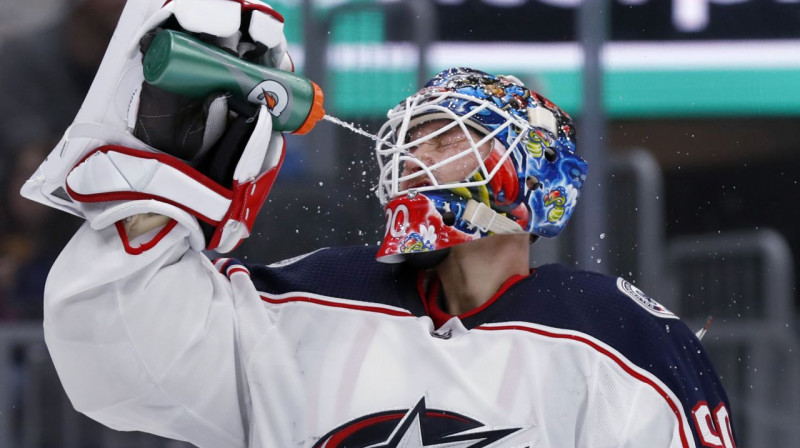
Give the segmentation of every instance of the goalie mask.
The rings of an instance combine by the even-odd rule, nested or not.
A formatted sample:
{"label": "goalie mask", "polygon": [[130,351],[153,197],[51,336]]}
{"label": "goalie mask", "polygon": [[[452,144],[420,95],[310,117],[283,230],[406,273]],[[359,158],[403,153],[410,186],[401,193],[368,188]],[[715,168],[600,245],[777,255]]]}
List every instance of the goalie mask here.
{"label": "goalie mask", "polygon": [[376,153],[380,168],[378,195],[385,208],[387,221],[386,235],[376,257],[382,262],[397,262],[405,260],[409,254],[428,253],[495,234],[529,233],[536,236],[554,237],[562,231],[573,212],[587,172],[587,163],[575,154],[575,130],[571,118],[549,100],[523,86],[519,80],[510,76],[494,76],[473,69],[455,68],[443,71],[429,81],[420,91],[406,99],[388,113],[388,119],[380,130]]}

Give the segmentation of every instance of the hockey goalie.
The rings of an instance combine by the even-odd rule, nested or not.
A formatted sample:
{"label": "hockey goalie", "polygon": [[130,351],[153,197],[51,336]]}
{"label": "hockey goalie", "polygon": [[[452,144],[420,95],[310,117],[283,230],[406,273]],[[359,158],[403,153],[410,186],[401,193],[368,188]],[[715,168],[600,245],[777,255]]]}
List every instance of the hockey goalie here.
{"label": "hockey goalie", "polygon": [[[385,211],[386,233],[380,246],[325,248],[271,265],[205,257],[204,248],[227,254],[249,236],[257,213],[281,213],[263,204],[284,160],[284,132],[310,132],[321,113],[321,89],[284,82],[293,72],[279,12],[256,0],[130,0],[83,106],[59,144],[23,188],[22,195],[87,219],[50,271],[45,294],[45,338],[63,385],[76,409],[113,429],[143,431],[205,447],[449,447],[727,447],[735,447],[727,397],[698,339],[675,315],[626,280],[556,265],[528,266],[535,240],[558,236],[574,212],[589,169],[579,154],[575,126],[568,114],[514,77],[465,68],[446,69],[390,111],[373,150],[378,158],[377,193]],[[163,81],[161,64],[201,51],[207,58],[182,71],[178,82]]]}

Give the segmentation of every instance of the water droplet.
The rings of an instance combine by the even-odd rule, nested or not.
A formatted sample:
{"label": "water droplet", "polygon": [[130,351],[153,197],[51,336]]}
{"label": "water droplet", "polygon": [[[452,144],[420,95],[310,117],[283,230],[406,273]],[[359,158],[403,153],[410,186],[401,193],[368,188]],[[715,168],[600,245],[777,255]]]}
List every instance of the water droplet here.
{"label": "water droplet", "polygon": [[605,239],[606,235],[605,233],[601,233],[600,235],[600,239]]}

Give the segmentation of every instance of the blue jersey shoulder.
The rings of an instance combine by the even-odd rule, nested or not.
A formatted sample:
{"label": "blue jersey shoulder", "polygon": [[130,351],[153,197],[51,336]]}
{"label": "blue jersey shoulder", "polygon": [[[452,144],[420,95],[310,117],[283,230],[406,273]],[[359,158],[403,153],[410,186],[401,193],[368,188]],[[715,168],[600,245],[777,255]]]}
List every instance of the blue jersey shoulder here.
{"label": "blue jersey shoulder", "polygon": [[617,351],[632,363],[654,375],[667,386],[681,402],[687,413],[700,402],[706,402],[714,406],[722,402],[730,408],[725,392],[700,342],[686,325],[659,303],[625,280],[596,273],[574,270],[557,264],[540,267],[532,276],[507,290],[504,304],[499,304],[492,322],[523,320],[533,323],[582,333],[590,336]]}
{"label": "blue jersey shoulder", "polygon": [[[664,322],[678,322],[678,317],[626,280],[597,273],[572,269],[562,265],[546,265],[536,269],[530,276],[515,284],[487,309],[492,311],[479,320],[493,323],[514,320],[554,326],[567,329],[617,332],[625,330],[627,321],[635,326],[643,323],[660,325]],[[637,332],[640,328],[627,328]]]}

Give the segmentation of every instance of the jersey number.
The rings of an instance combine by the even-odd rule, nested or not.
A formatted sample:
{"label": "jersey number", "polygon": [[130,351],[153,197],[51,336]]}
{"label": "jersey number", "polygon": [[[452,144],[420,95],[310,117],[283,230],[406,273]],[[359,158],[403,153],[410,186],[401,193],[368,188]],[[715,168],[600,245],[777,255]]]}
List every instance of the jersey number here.
{"label": "jersey number", "polygon": [[706,401],[700,401],[692,410],[693,420],[703,446],[714,448],[736,448],[733,438],[728,410],[726,408],[722,402],[712,411]]}

